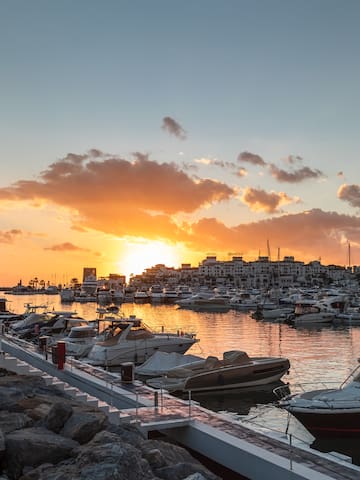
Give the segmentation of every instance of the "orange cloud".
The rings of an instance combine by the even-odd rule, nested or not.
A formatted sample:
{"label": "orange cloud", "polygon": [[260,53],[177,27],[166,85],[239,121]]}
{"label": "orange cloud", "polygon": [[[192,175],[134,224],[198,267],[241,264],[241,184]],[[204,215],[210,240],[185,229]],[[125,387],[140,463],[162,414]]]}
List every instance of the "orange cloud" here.
{"label": "orange cloud", "polygon": [[192,234],[189,243],[189,247],[195,250],[221,252],[235,251],[242,252],[244,256],[249,255],[256,256],[261,247],[266,255],[266,241],[268,238],[273,249],[281,248],[282,255],[293,255],[296,259],[308,261],[322,257],[323,263],[335,263],[342,265],[346,263],[347,240],[352,244],[352,258],[360,258],[360,217],[344,215],[333,212],[325,212],[319,209],[313,209],[311,211],[264,220],[232,227],[228,227],[214,218],[204,219],[192,225]]}
{"label": "orange cloud", "polygon": [[77,214],[76,228],[90,228],[117,235],[146,236],[152,238],[177,237],[178,229],[170,216],[180,212],[191,213],[206,205],[230,199],[236,195],[234,189],[221,182],[207,179],[193,179],[173,164],[166,163],[160,164],[150,160],[146,155],[135,153],[135,161],[131,162],[124,159],[108,155],[104,158],[99,158],[100,154],[98,150],[91,150],[87,155],[68,154],[65,158],[50,165],[45,171],[41,172],[39,180],[21,180],[6,188],[0,188],[0,200],[45,200],[75,210]]}
{"label": "orange cloud", "polygon": [[269,213],[274,213],[279,211],[278,208],[282,205],[288,204],[294,201],[298,201],[297,199],[293,199],[283,192],[267,192],[261,189],[251,188],[249,187],[245,189],[241,199],[251,210],[256,211],[263,211]]}
{"label": "orange cloud", "polygon": [[338,198],[349,203],[352,206],[357,208],[360,207],[360,186],[358,185],[350,185],[344,184],[339,187],[337,194]]}
{"label": "orange cloud", "polygon": [[75,245],[69,242],[65,242],[61,244],[53,245],[54,246],[44,248],[44,250],[48,250],[58,252],[68,252],[79,251],[88,252],[91,250],[83,248],[82,248]]}
{"label": "orange cloud", "polygon": [[11,244],[15,242],[15,240],[23,235],[22,231],[18,229],[13,229],[5,231],[0,231],[0,243]]}
{"label": "orange cloud", "polygon": [[167,116],[163,118],[162,129],[182,140],[186,139],[186,133],[179,123],[172,118],[168,116]]}

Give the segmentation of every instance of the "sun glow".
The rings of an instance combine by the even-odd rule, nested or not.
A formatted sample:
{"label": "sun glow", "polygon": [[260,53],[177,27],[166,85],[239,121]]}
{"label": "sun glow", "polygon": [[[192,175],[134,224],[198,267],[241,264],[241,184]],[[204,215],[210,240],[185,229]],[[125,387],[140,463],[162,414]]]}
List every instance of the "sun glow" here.
{"label": "sun glow", "polygon": [[127,281],[129,280],[130,276],[143,273],[147,267],[149,268],[157,264],[163,264],[169,267],[178,267],[181,262],[179,250],[175,247],[160,241],[144,241],[142,242],[134,242],[128,244],[121,258],[118,263],[119,270],[126,275]]}

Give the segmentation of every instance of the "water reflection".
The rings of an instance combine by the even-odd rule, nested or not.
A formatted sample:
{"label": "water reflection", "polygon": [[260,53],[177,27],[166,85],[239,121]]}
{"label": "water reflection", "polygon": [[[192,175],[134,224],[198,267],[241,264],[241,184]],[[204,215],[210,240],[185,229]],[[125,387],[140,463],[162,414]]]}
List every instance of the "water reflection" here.
{"label": "water reflection", "polygon": [[269,385],[250,388],[235,389],[219,392],[195,393],[191,393],[191,398],[199,403],[203,407],[216,412],[223,412],[234,413],[238,415],[248,415],[251,410],[265,404],[271,404],[276,402],[277,398],[273,391],[274,387],[275,388],[285,384],[282,382],[277,382]]}

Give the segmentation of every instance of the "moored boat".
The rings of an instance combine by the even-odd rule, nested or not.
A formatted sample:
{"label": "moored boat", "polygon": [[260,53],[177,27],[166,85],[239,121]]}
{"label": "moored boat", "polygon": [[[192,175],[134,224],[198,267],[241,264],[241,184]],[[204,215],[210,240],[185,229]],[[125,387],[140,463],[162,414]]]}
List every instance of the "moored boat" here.
{"label": "moored boat", "polygon": [[359,364],[347,380],[338,388],[332,388],[309,391],[303,393],[287,395],[279,401],[279,407],[284,409],[291,413],[316,439],[341,438],[347,437],[360,439],[360,366]]}
{"label": "moored boat", "polygon": [[222,361],[213,356],[207,357],[204,362],[191,364],[187,367],[176,368],[169,371],[165,377],[151,380],[147,382],[150,386],[164,388],[171,392],[178,392],[191,391],[195,392],[218,391],[243,388],[250,388],[262,385],[266,385],[277,382],[287,373],[290,368],[290,363],[287,358],[279,357],[249,357],[246,352],[240,351],[224,352]]}
{"label": "moored boat", "polygon": [[181,332],[173,333],[167,332],[155,333],[139,318],[134,315],[127,317],[105,317],[101,320],[113,324],[108,329],[105,335],[103,334],[100,341],[96,342],[86,357],[86,361],[94,365],[103,366],[118,366],[125,362],[134,362],[136,365],[142,363],[158,351],[184,353],[193,345],[199,341],[193,333],[187,333]]}

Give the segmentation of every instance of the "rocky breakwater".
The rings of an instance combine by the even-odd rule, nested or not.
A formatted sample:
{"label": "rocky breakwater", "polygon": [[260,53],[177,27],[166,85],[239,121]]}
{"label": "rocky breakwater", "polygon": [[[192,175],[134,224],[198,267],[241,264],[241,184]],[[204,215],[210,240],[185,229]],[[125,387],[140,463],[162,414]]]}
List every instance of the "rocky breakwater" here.
{"label": "rocky breakwater", "polygon": [[75,401],[59,389],[46,385],[42,379],[37,377],[15,375],[0,369],[0,480],[161,480],[215,480],[220,479],[192,457],[188,451],[174,444],[161,440],[146,440],[139,431],[129,423],[116,426],[109,423],[105,414],[100,410]]}

